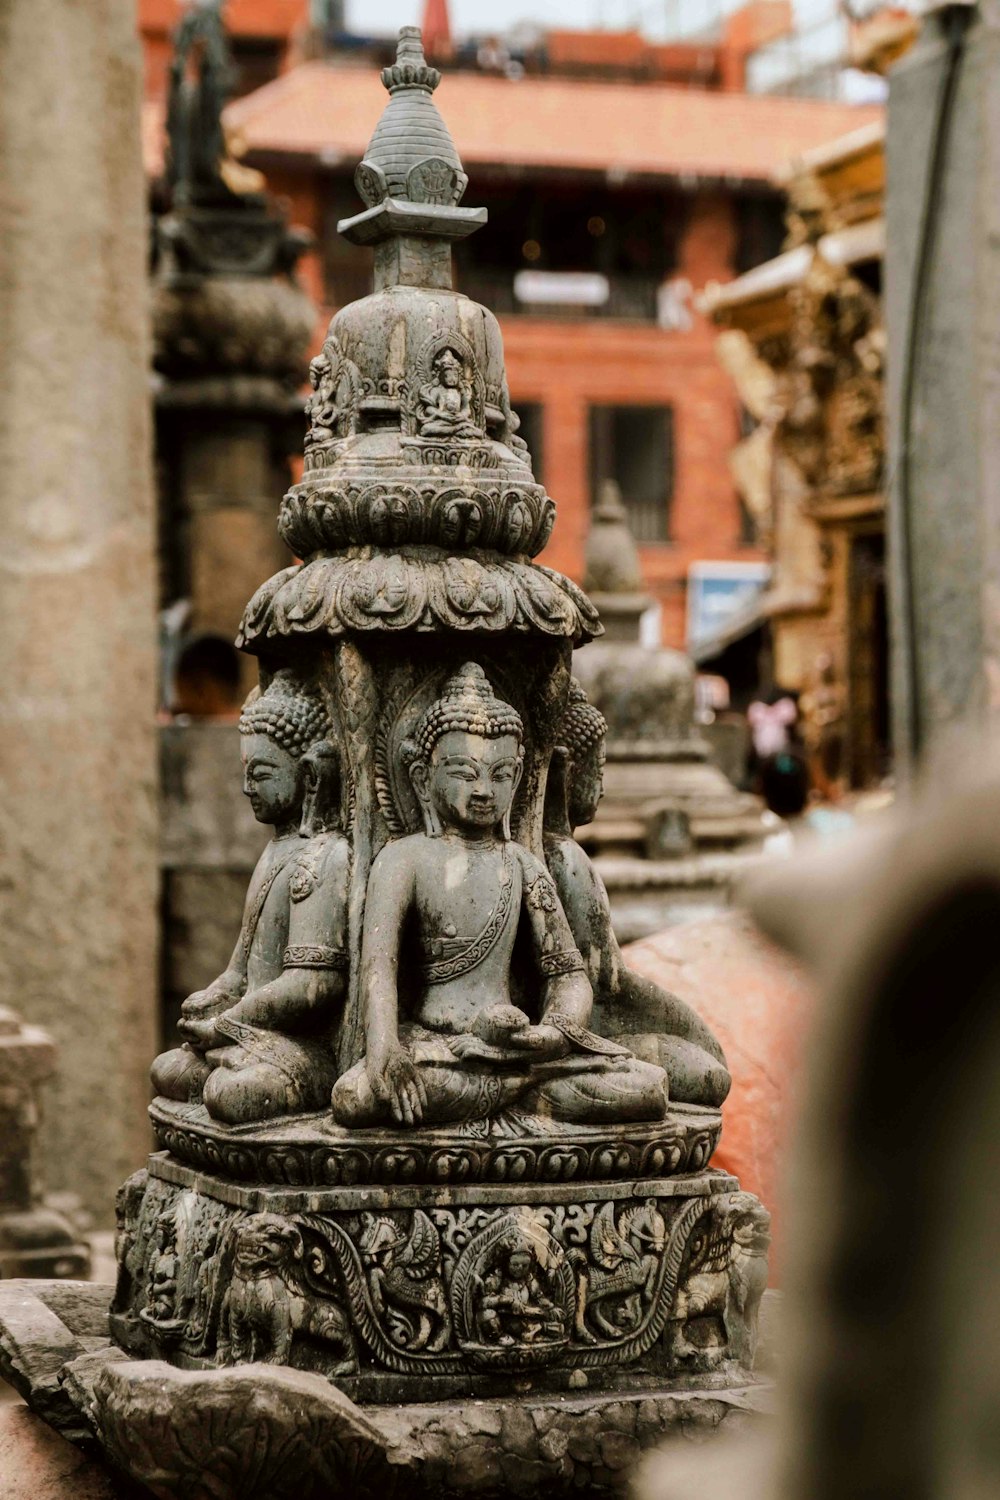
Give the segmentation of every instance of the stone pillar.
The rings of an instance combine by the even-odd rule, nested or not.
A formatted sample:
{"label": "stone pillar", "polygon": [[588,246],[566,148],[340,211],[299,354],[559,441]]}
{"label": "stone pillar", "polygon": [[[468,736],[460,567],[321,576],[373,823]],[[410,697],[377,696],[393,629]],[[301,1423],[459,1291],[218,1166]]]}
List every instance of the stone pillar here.
{"label": "stone pillar", "polygon": [[[1000,411],[996,397],[1000,365],[1000,2],[983,0],[973,14],[957,8],[928,17],[920,40],[892,72],[888,129],[887,282],[890,460],[890,577],[893,610],[895,741],[902,770],[941,740],[945,730],[983,725],[1000,705],[1000,488]],[[952,57],[949,28],[958,25],[964,54],[957,66],[950,122],[946,122],[940,182],[929,196],[933,227],[912,380],[909,463],[904,454],[909,326],[936,124]]]}
{"label": "stone pillar", "polygon": [[0,811],[0,993],[59,1043],[60,1067],[49,1100],[41,1155],[50,1188],[76,1190],[101,1221],[110,1221],[114,1189],[146,1146],[147,1061],[155,1045],[156,912],[154,534],[151,491],[145,219],[139,121],[139,54],[130,0],[50,0],[45,6],[6,5],[0,25],[0,255],[0,680],[2,688],[4,785]]}

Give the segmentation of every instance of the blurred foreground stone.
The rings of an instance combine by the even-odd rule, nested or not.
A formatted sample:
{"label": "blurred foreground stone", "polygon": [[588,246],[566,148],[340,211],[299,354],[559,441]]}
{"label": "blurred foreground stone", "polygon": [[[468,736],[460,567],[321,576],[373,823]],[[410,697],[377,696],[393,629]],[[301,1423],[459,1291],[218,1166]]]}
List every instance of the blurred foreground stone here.
{"label": "blurred foreground stone", "polygon": [[956,774],[950,790],[937,785],[919,803],[899,807],[877,827],[771,874],[759,884],[753,905],[765,929],[810,965],[821,987],[793,1175],[787,1195],[791,1215],[774,1451],[739,1447],[698,1455],[674,1445],[644,1467],[635,1492],[643,1500],[668,1500],[702,1491],[726,1500],[979,1500],[1000,1492],[1000,1361],[993,1332],[1000,1324],[1000,1200],[995,1190],[1000,1161],[1000,955],[1000,779]]}

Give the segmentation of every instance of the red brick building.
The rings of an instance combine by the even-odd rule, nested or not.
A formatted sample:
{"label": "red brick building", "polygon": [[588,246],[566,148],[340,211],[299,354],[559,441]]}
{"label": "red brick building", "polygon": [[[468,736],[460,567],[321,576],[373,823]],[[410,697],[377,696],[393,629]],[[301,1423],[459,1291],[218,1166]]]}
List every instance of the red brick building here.
{"label": "red brick building", "polygon": [[[489,208],[490,223],[456,250],[456,284],[497,313],[503,326],[511,394],[539,474],[559,508],[555,534],[543,560],[579,579],[591,498],[603,478],[618,478],[636,530],[649,589],[661,604],[664,643],[684,645],[687,569],[694,562],[759,558],[728,467],[728,455],[739,435],[741,416],[731,382],[714,358],[714,333],[695,307],[697,295],[709,282],[727,280],[777,252],[782,232],[782,201],[771,176],[788,158],[873,118],[877,111],[815,101],[748,96],[725,87],[734,70],[705,64],[704,49],[691,48],[692,86],[530,73],[518,79],[448,70],[436,98],[470,177],[465,203]],[[306,0],[231,0],[225,14],[239,50],[273,12],[272,80],[233,102],[226,121],[273,191],[289,200],[293,219],[313,231],[318,247],[305,266],[310,291],[323,308],[323,329],[333,309],[370,289],[370,257],[336,235],[336,222],[360,208],[351,178],[385,102],[371,59],[294,61],[308,50]],[[179,11],[175,0],[140,0],[152,100],[164,77],[149,16]],[[150,169],[155,173],[158,105],[151,101],[147,120]],[[674,72],[685,62],[671,55]]]}

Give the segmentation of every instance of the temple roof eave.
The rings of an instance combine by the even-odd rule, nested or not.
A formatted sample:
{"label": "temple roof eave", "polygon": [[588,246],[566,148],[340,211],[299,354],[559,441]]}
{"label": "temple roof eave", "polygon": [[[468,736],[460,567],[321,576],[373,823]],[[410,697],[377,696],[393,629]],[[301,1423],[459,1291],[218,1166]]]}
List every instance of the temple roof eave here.
{"label": "temple roof eave", "polygon": [[601,636],[603,628],[596,610],[582,590],[561,574],[536,563],[479,550],[450,555],[437,548],[413,549],[407,554],[368,549],[365,555],[343,554],[318,556],[280,571],[259,588],[244,612],[236,644],[250,654],[266,654],[272,644],[291,638],[309,636],[338,638],[352,633],[401,632],[444,633],[454,631],[487,634],[509,632],[567,639],[578,645]]}

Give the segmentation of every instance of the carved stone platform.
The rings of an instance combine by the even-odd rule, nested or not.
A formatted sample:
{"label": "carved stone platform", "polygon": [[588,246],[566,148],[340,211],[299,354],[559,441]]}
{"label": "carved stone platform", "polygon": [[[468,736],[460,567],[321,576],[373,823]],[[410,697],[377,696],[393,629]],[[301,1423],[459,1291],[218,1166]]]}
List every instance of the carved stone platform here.
{"label": "carved stone platform", "polygon": [[621,1388],[624,1370],[631,1390],[672,1380],[729,1384],[752,1369],[758,1304],[766,1281],[767,1213],[732,1177],[718,1171],[608,1181],[406,1184],[338,1186],[247,1184],[200,1172],[162,1152],[124,1187],[120,1204],[120,1277],[111,1319],[112,1336],[128,1352],[196,1370],[246,1362],[280,1364],[324,1374],[356,1401],[391,1402],[511,1391]]}
{"label": "carved stone platform", "polygon": [[0,1372],[53,1430],[45,1447],[55,1483],[45,1490],[37,1442],[1,1447],[0,1473],[16,1492],[65,1496],[83,1471],[60,1442],[65,1438],[92,1458],[85,1468],[95,1495],[152,1494],[163,1500],[326,1500],[338,1493],[360,1500],[444,1500],[448,1496],[542,1495],[619,1496],[640,1455],[676,1435],[697,1441],[718,1431],[767,1420],[773,1397],[767,1379],[723,1384],[718,1376],[615,1392],[575,1388],[568,1393],[533,1392],[473,1399],[359,1406],[318,1374],[261,1364],[204,1371],[182,1370],[158,1360],[133,1360],[109,1341],[107,1307],[113,1289],[90,1282],[0,1282]]}
{"label": "carved stone platform", "polygon": [[285,1186],[333,1187],[358,1185],[507,1183],[618,1180],[696,1172],[706,1167],[721,1135],[720,1111],[695,1106],[673,1105],[664,1121],[638,1125],[553,1127],[540,1133],[538,1122],[521,1123],[514,1119],[446,1129],[348,1131],[335,1124],[328,1113],[288,1117],[247,1126],[228,1126],[212,1120],[203,1105],[178,1103],[161,1097],[154,1100],[149,1112],[158,1144],[177,1160],[239,1182]]}

